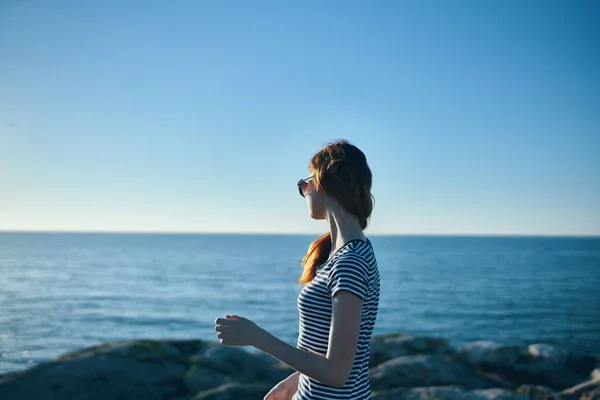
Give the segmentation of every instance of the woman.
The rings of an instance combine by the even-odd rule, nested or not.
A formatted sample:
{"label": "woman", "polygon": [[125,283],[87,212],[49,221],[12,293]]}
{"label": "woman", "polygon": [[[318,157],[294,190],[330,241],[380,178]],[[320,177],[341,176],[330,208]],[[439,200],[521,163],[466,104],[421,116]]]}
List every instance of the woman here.
{"label": "woman", "polygon": [[312,219],[327,220],[330,231],[313,242],[303,260],[303,272],[299,280],[304,286],[298,297],[299,320],[299,336],[296,348],[273,336],[248,319],[233,315],[216,319],[217,336],[223,345],[240,346],[251,345],[269,354],[297,371],[274,387],[266,396],[265,400],[362,399],[371,399],[371,389],[368,377],[370,341],[378,310],[379,294],[379,273],[371,243],[363,234],[373,207],[371,188],[372,176],[364,153],[346,141],[338,141],[327,146],[313,157],[309,166],[311,176],[298,182],[299,195],[305,197]]}

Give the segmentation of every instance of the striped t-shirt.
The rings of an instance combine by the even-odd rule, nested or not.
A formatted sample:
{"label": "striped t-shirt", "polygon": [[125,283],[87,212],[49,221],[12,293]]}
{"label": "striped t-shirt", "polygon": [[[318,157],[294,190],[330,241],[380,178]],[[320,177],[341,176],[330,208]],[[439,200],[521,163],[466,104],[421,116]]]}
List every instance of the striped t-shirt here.
{"label": "striped t-shirt", "polygon": [[367,240],[354,240],[347,243],[334,254],[318,271],[314,279],[303,287],[298,297],[299,321],[299,329],[298,348],[307,351],[323,355],[327,353],[332,310],[332,299],[338,291],[349,291],[363,300],[362,313],[357,350],[352,370],[348,380],[341,388],[332,387],[319,382],[305,375],[300,375],[297,393],[292,399],[297,400],[332,399],[371,399],[371,389],[368,375],[369,369],[370,342],[378,310],[380,284],[378,268],[371,243]]}

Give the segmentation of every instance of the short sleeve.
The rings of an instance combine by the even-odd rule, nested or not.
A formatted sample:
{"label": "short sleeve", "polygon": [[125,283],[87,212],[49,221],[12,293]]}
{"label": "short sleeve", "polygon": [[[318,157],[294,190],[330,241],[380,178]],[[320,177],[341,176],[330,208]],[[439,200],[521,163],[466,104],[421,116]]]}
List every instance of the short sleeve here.
{"label": "short sleeve", "polygon": [[369,267],[366,261],[361,257],[349,254],[341,257],[334,261],[327,279],[327,286],[332,298],[340,291],[347,291],[352,293],[364,301],[367,297],[369,285]]}

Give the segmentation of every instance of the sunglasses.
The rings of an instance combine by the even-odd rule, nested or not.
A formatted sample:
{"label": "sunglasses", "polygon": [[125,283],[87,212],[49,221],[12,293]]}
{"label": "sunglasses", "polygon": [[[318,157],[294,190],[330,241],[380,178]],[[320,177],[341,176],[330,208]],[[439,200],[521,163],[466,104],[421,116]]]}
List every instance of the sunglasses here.
{"label": "sunglasses", "polygon": [[299,194],[303,197],[305,197],[305,192],[308,187],[309,183],[309,182],[314,176],[314,175],[307,178],[299,180],[297,183]]}

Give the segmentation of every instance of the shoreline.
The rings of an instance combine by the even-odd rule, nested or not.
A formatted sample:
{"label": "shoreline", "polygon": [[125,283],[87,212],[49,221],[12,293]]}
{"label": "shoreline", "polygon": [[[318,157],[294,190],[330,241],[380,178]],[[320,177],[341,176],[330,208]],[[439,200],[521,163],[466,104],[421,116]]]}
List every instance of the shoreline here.
{"label": "shoreline", "polygon": [[[0,374],[0,398],[43,398],[47,399],[70,398],[104,399],[117,398],[157,398],[178,400],[225,399],[262,399],[272,386],[293,372],[290,368],[263,353],[242,348],[222,346],[218,342],[199,340],[141,339],[106,343],[73,351],[22,370]],[[590,400],[600,396],[600,357],[568,352],[561,347],[540,343],[523,346],[508,345],[485,341],[472,342],[457,348],[451,346],[447,338],[394,334],[374,335],[371,343],[370,378],[374,400],[411,399],[496,399],[533,399]]]}

